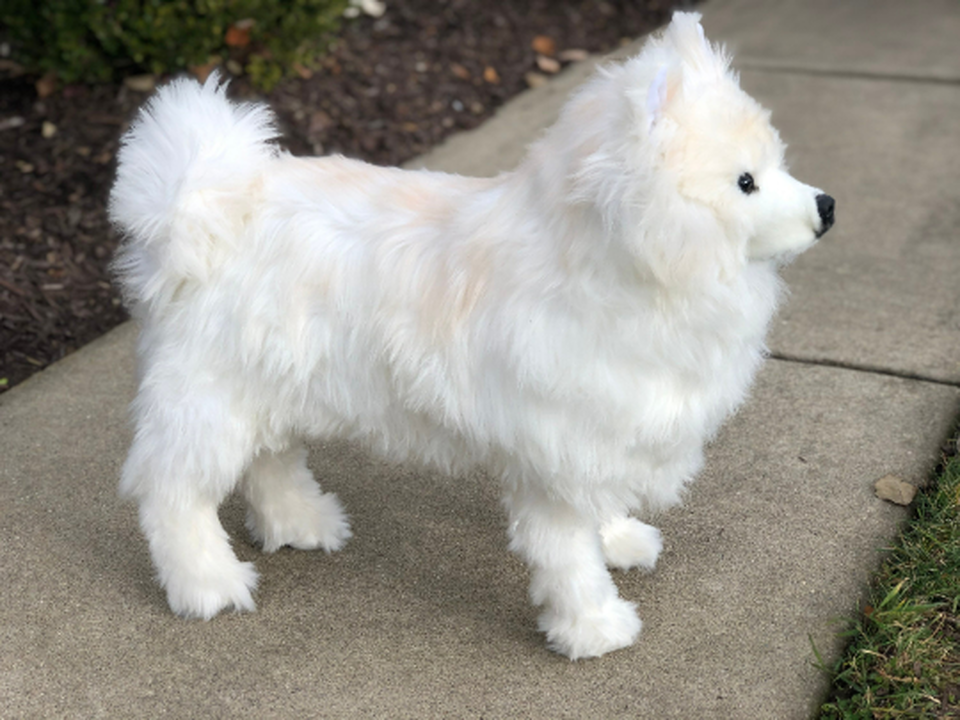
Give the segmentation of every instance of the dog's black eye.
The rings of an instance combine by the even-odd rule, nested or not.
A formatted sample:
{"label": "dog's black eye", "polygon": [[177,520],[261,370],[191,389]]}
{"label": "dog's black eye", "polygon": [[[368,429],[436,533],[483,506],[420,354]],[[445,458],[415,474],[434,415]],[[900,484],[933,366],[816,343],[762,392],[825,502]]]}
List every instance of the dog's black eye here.
{"label": "dog's black eye", "polygon": [[750,194],[758,190],[757,186],[755,184],[753,176],[749,173],[743,173],[738,180],[738,185],[741,191],[745,194]]}

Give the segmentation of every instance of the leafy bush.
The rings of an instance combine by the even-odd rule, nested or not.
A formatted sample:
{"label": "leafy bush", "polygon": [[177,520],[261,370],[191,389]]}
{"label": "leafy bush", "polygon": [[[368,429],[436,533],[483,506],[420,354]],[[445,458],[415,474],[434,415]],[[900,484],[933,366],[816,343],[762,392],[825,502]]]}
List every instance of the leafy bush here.
{"label": "leafy bush", "polygon": [[4,0],[0,5],[0,24],[7,24],[15,58],[29,70],[42,73],[53,71],[65,82],[91,82],[115,80],[122,75],[143,72],[162,74],[231,59],[241,64],[259,86],[271,85],[296,63],[307,64],[322,48],[324,39],[337,27],[348,0],[40,0]]}

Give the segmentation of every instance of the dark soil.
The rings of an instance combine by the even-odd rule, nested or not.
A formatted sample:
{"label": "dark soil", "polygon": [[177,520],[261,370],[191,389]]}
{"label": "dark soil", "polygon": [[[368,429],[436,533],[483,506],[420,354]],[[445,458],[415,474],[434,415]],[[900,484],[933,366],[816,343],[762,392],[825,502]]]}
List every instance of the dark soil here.
{"label": "dark soil", "polygon": [[[398,164],[425,151],[449,134],[478,125],[501,104],[553,69],[539,58],[534,46],[562,65],[575,61],[576,51],[605,52],[666,22],[673,7],[693,4],[682,0],[386,0],[387,13],[378,19],[363,17],[344,25],[321,70],[284,82],[265,96],[280,117],[287,147],[296,154],[341,153],[380,164]],[[0,393],[100,335],[127,318],[107,269],[119,239],[107,221],[105,203],[114,175],[119,136],[146,95],[122,85],[65,86],[40,99],[36,78],[20,74],[14,62],[0,60]],[[232,93],[245,96],[255,95],[242,78],[233,83]]]}

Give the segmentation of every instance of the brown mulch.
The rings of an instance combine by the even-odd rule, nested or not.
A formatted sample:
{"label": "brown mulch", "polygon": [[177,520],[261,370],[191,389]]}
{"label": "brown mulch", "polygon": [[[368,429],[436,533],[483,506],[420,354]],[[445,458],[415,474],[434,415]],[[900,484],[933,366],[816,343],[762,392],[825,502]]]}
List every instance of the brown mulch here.
{"label": "brown mulch", "polygon": [[[666,22],[673,7],[693,4],[682,0],[386,0],[387,13],[378,19],[364,17],[346,24],[319,71],[281,83],[266,97],[280,117],[287,147],[296,154],[341,153],[380,164],[398,164],[425,151],[451,133],[475,127],[508,99],[577,58],[578,52],[603,53]],[[106,218],[105,203],[113,177],[119,136],[146,95],[122,84],[62,87],[41,99],[36,78],[18,74],[16,65],[6,58],[0,65],[0,393],[100,335],[126,319],[107,267],[119,240]],[[234,94],[254,95],[241,78],[234,83]]]}

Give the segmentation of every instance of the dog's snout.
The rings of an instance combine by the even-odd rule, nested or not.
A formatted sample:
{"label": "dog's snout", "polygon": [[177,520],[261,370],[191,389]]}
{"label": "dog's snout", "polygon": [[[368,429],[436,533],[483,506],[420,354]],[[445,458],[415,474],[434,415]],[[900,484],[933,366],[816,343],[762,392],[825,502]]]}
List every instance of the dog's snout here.
{"label": "dog's snout", "polygon": [[833,225],[835,220],[835,200],[830,196],[822,193],[816,196],[817,209],[821,222],[821,226],[817,233],[818,238],[827,232]]}

